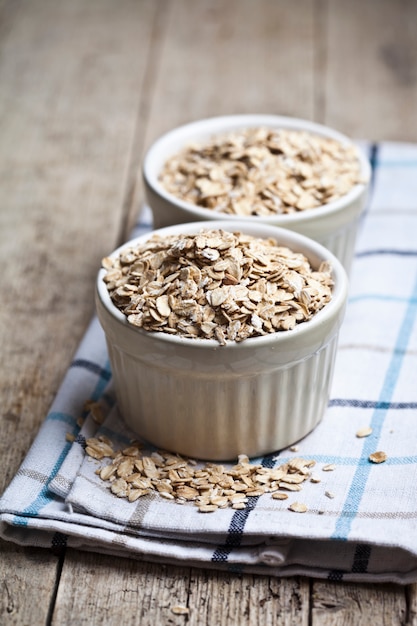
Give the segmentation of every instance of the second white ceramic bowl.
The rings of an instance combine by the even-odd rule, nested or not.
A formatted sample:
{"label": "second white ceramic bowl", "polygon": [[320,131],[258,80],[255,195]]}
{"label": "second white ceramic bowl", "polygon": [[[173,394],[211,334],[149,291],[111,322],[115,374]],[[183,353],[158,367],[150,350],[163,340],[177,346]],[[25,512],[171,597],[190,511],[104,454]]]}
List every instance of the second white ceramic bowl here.
{"label": "second white ceramic bowl", "polygon": [[[313,239],[325,246],[337,256],[349,273],[353,256],[359,219],[365,205],[368,186],[367,182],[356,185],[342,198],[316,208],[289,214],[276,215],[264,217],[254,216],[245,217],[220,213],[182,200],[167,192],[159,180],[159,176],[166,161],[191,143],[203,143],[214,136],[240,129],[262,127],[277,129],[281,128],[304,131],[334,139],[344,144],[352,145],[352,140],[332,128],[301,119],[270,115],[229,115],[196,121],[176,128],[165,134],[155,141],[146,153],[143,166],[143,176],[147,201],[152,210],[155,228],[199,220],[222,220],[240,222],[244,219],[252,223],[264,223],[290,229]],[[370,180],[370,165],[364,154],[358,151],[362,180]]]}
{"label": "second white ceramic bowl", "polygon": [[[105,332],[119,406],[126,423],[140,436],[160,448],[201,459],[222,460],[235,459],[239,453],[257,456],[287,447],[311,431],[322,418],[328,402],[339,329],[343,318],[347,294],[347,276],[339,261],[321,245],[294,232],[261,224],[209,221],[211,222],[183,224],[158,230],[159,235],[198,233],[202,229],[220,228],[227,231],[239,231],[261,238],[273,237],[281,244],[305,254],[316,270],[323,260],[331,261],[334,284],[331,301],[307,322],[300,323],[295,328],[220,346],[216,340],[184,338],[180,336],[148,331],[132,326],[123,314],[112,302],[103,279],[106,270],[99,271],[96,287],[96,303],[99,319]],[[149,234],[127,243],[109,256],[118,256],[121,251],[149,238]]]}

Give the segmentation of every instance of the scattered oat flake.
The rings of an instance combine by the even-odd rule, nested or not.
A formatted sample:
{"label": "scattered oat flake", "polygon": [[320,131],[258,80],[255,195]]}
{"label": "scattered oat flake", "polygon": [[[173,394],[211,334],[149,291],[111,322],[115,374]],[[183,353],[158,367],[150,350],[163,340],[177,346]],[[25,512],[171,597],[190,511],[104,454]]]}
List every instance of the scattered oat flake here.
{"label": "scattered oat flake", "polygon": [[190,611],[191,610],[187,607],[183,605],[175,605],[171,607],[171,612],[176,615],[188,615]]}
{"label": "scattered oat flake", "polygon": [[322,471],[334,471],[336,466],[333,464],[328,464],[324,466],[323,465]]}
{"label": "scattered oat flake", "polygon": [[93,419],[97,424],[102,424],[104,420],[104,415],[103,410],[99,402],[91,400],[89,400],[85,403],[84,407],[86,411],[90,412]]}
{"label": "scattered oat flake", "polygon": [[321,478],[318,475],[314,474],[310,476],[310,482],[315,483],[319,483],[321,482]]}
{"label": "scattered oat flake", "polygon": [[297,452],[299,451],[299,447],[297,446],[291,446],[290,449],[291,452]]}
{"label": "scattered oat flake", "polygon": [[66,438],[66,441],[71,443],[75,441],[76,437],[71,433],[66,433],[65,440]]}
{"label": "scattered oat flake", "polygon": [[373,431],[371,427],[363,427],[356,432],[356,437],[361,438],[367,437],[372,434]]}
{"label": "scattered oat flake", "polygon": [[303,513],[307,512],[308,508],[305,504],[298,502],[294,502],[288,507],[291,511],[299,513]]}
{"label": "scattered oat flake", "polygon": [[377,464],[382,463],[386,461],[388,457],[386,453],[382,451],[378,451],[369,455],[369,460],[374,463]]}
{"label": "scattered oat flake", "polygon": [[284,489],[290,491],[299,491],[301,490],[301,486],[298,484],[286,482],[281,481],[279,484],[279,488],[282,489]]}
{"label": "scattered oat flake", "polygon": [[273,499],[283,500],[288,498],[288,494],[282,491],[301,491],[301,485],[310,478],[309,468],[314,465],[314,461],[297,457],[277,467],[268,468],[256,463],[252,463],[246,454],[240,454],[235,465],[223,465],[209,462],[203,463],[161,450],[156,450],[149,454],[137,440],[121,450],[116,450],[110,440],[106,437],[88,438],[85,452],[88,460],[95,459],[102,460],[102,465],[95,470],[96,475],[106,483],[111,493],[119,498],[125,498],[133,504],[139,498],[149,495],[158,496],[173,504],[190,504],[197,507],[201,513],[212,513],[224,508],[245,509],[250,497],[270,494]]}
{"label": "scattered oat flake", "polygon": [[325,496],[331,499],[333,499],[335,496],[332,492],[328,491],[325,491]]}
{"label": "scattered oat flake", "polygon": [[288,499],[288,494],[286,493],[281,492],[277,491],[277,492],[272,493],[272,498],[278,500],[283,500]]}
{"label": "scattered oat flake", "polygon": [[206,504],[198,507],[200,512],[205,513],[209,513],[214,512],[220,508],[216,505],[210,504]]}

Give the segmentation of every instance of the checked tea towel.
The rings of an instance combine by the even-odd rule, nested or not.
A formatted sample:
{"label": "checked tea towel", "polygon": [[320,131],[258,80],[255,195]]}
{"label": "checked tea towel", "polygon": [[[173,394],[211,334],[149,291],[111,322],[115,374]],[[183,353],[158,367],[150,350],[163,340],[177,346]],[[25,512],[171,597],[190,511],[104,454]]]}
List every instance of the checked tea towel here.
{"label": "checked tea towel", "polygon": [[[124,425],[115,402],[104,337],[96,318],[90,325],[55,400],[23,464],[0,500],[0,533],[3,538],[23,545],[50,547],[65,546],[140,559],[281,576],[303,575],[334,580],[407,583],[417,581],[417,286],[417,145],[385,143],[362,147],[369,152],[373,168],[371,199],[359,233],[346,317],[341,330],[331,399],[324,419],[314,431],[299,443],[299,451],[283,450],[256,461],[270,468],[296,456],[316,460],[315,473],[320,475],[321,483],[304,482],[302,490],[283,501],[273,500],[269,494],[250,498],[246,510],[221,509],[211,514],[201,514],[192,503],[180,505],[157,496],[146,496],[133,503],[114,497],[95,472],[100,463],[84,455],[85,439],[102,433],[122,448],[135,436]],[[87,400],[99,401],[105,420],[99,425],[83,409]],[[151,227],[149,210],[144,211],[135,235]],[[306,513],[289,512],[288,505],[297,499],[309,507]],[[379,465],[369,462],[370,453],[383,450],[388,459]],[[370,425],[373,434],[365,438],[357,438],[356,431]],[[327,464],[334,464],[334,471],[322,471]],[[73,444],[66,440],[67,432],[75,436]],[[80,429],[80,417],[86,418]]]}

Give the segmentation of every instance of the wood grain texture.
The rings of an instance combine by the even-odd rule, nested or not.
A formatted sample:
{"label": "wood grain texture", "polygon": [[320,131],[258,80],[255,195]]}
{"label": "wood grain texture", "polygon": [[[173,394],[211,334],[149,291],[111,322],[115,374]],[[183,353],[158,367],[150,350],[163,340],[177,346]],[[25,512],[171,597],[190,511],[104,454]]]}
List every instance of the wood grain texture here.
{"label": "wood grain texture", "polygon": [[244,626],[254,626],[260,624],[264,626],[289,626],[293,624],[301,626],[307,626],[309,617],[309,598],[310,588],[308,580],[300,578],[283,579],[271,578],[264,576],[238,576],[230,574],[206,572],[193,570],[191,574],[189,598],[190,614],[190,625],[194,626],[215,624],[221,626],[236,624]]}
{"label": "wood grain texture", "polygon": [[351,136],[360,138],[411,141],[417,141],[417,3],[412,0],[382,0],[378,2],[355,0],[348,2],[325,0],[326,26],[323,30],[323,35],[326,39],[326,66],[323,73],[325,100],[322,121],[339,129]]}
{"label": "wood grain texture", "polygon": [[154,80],[154,89],[147,133],[147,144],[159,134],[179,124],[211,115],[256,112],[299,116],[312,118],[314,114],[314,41],[313,0],[300,0],[296,3],[278,2],[274,0],[264,0],[254,3],[250,0],[229,0],[225,3],[211,0],[177,0],[166,5],[167,17],[166,31]]}
{"label": "wood grain texture", "polygon": [[312,625],[329,626],[336,624],[342,624],[346,626],[366,626],[373,624],[380,626],[395,626],[407,624],[407,604],[404,593],[404,588],[393,585],[364,585],[314,582],[312,598]]}
{"label": "wood grain texture", "polygon": [[66,560],[60,582],[55,610],[52,616],[52,626],[75,623],[80,626],[95,624],[106,624],[106,626],[127,626],[139,624],[146,626],[158,624],[184,624],[184,617],[175,615],[170,608],[176,605],[187,605],[189,586],[189,568],[181,568],[137,562],[131,560],[78,552],[69,550],[66,556]]}
{"label": "wood grain texture", "polygon": [[[354,0],[348,3],[338,0],[227,0],[71,0],[4,0],[0,5],[0,257],[4,270],[0,287],[0,429],[0,453],[4,469],[0,479],[0,491],[9,483],[37,432],[93,312],[92,288],[100,258],[128,234],[142,203],[141,162],[144,150],[156,136],[176,125],[210,115],[252,112],[286,114],[326,122],[356,137],[417,141],[416,3],[409,0]],[[46,551],[26,549],[0,542],[0,623],[5,625],[176,624],[234,626],[384,624],[400,626],[417,626],[417,586],[338,585],[321,581],[247,576],[146,563],[69,550],[60,559]],[[170,610],[176,603],[190,608],[188,616],[177,616]]]}
{"label": "wood grain texture", "polygon": [[1,541],[0,550],[0,624],[10,626],[33,626],[47,623],[54,597],[54,593],[59,567],[58,558],[43,550],[31,548],[26,549]]}
{"label": "wood grain texture", "polygon": [[[60,582],[55,610],[52,617],[52,625],[71,624],[72,616],[77,615],[77,626],[104,623],[109,626],[119,626],[122,618],[124,626],[138,624],[142,626],[167,625],[180,625],[186,623],[190,626],[207,625],[225,626],[231,624],[273,626],[288,626],[292,624],[308,626],[308,610],[309,592],[309,581],[301,579],[282,580],[201,570],[193,568],[151,564],[90,554],[83,554],[69,550]],[[186,615],[176,615],[172,609],[177,606],[186,607],[190,612]]]}

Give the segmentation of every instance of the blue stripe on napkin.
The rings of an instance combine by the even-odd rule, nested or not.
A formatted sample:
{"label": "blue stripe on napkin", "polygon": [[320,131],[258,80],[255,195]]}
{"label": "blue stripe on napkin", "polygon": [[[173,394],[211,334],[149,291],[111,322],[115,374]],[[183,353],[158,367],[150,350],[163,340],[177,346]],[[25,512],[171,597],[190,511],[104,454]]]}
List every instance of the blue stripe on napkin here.
{"label": "blue stripe on napkin", "polygon": [[332,534],[332,539],[346,540],[366,488],[367,480],[373,464],[368,461],[368,457],[375,449],[375,439],[379,438],[387,411],[388,405],[394,393],[405,354],[417,314],[417,277],[398,335],[392,356],[381,391],[379,399],[379,404],[375,409],[370,423],[373,433],[372,439],[364,438],[362,454],[352,481],[345,504]]}

